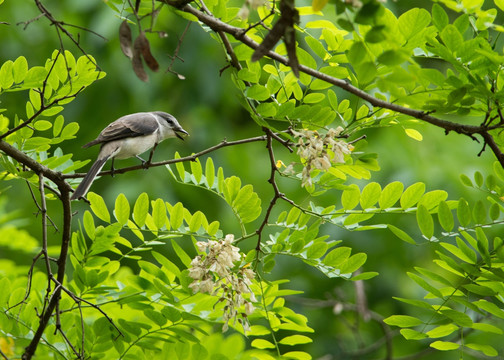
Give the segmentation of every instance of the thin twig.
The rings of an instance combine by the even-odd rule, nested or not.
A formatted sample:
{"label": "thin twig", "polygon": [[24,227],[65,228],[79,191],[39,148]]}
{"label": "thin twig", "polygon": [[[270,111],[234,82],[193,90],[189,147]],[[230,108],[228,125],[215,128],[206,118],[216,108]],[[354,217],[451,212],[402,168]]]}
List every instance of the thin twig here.
{"label": "thin twig", "polygon": [[60,283],[56,278],[52,277],[51,280],[57,284],[57,287],[62,289],[65,293],[71,297],[74,302],[78,305],[82,302],[88,305],[101,313],[117,331],[121,337],[123,334],[119,328],[117,327],[113,321],[113,319],[109,316],[101,309],[99,305],[94,304],[87,300],[76,295],[71,291]]}
{"label": "thin twig", "polygon": [[183,63],[183,59],[181,59],[178,55],[179,52],[184,38],[192,22],[189,21],[186,26],[182,34],[178,40],[178,42],[175,50],[173,55],[171,57],[171,62],[165,72],[170,72],[176,75],[180,78],[178,79],[184,80],[186,77],[182,75],[172,69],[176,59],[180,59]]}
{"label": "thin twig", "polygon": [[[168,165],[180,162],[194,161],[198,158],[221,148],[254,142],[262,141],[266,141],[266,136],[265,135],[249,138],[233,141],[224,140],[217,144],[199,152],[189,156],[183,157],[176,159],[172,159],[159,162],[153,162],[149,164],[141,165],[137,165],[118,169],[114,169],[114,174],[120,174],[136,170]],[[75,174],[66,174],[62,175],[62,179],[80,178],[85,176],[85,173],[77,173]],[[107,175],[111,175],[113,171],[107,170],[99,173],[100,176]]]}
{"label": "thin twig", "polygon": [[[60,198],[63,209],[63,224],[60,254],[57,261],[58,269],[56,278],[59,284],[63,283],[66,271],[66,266],[71,236],[72,213],[71,209],[70,196],[71,187],[61,177],[61,173],[57,173],[56,177],[54,172],[32,159],[22,163],[30,167],[36,168],[38,172],[34,169],[32,169],[40,175],[42,173],[46,176],[48,175],[54,178],[54,182],[57,184],[61,195]],[[39,325],[33,335],[33,337],[22,356],[22,360],[28,360],[32,358],[56,307],[59,302],[61,290],[61,286],[56,286],[52,294],[46,307],[41,315]],[[18,158],[29,158],[27,155],[15,149],[14,155]],[[0,149],[5,148],[9,150],[10,145],[0,140]],[[33,161],[38,165],[34,166]]]}
{"label": "thin twig", "polygon": [[270,162],[270,177],[267,181],[272,185],[274,191],[274,195],[270,202],[265,215],[261,224],[256,231],[258,238],[256,246],[257,256],[258,256],[261,249],[262,232],[264,228],[267,224],[273,208],[276,203],[276,201],[284,196],[280,191],[275,181],[275,175],[277,171],[275,156],[274,156],[272,143],[273,135],[272,137],[273,132],[269,129],[264,127],[263,130],[266,134],[267,146]]}

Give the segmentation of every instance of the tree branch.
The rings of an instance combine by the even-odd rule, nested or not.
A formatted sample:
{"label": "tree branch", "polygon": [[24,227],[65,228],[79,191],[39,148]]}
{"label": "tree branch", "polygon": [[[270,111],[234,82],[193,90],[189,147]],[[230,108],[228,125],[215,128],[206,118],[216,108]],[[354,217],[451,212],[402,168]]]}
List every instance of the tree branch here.
{"label": "tree branch", "polygon": [[[298,70],[311,76],[336,86],[368,102],[376,107],[385,108],[395,112],[410,116],[416,119],[424,121],[430,124],[443,129],[447,133],[451,131],[468,136],[474,140],[474,135],[480,134],[489,145],[500,164],[504,167],[504,155],[493,139],[486,126],[480,126],[456,123],[435,117],[424,111],[413,109],[382,100],[378,99],[362,90],[343,80],[331,76],[303,65],[299,65]],[[259,44],[246,35],[245,30],[228,24],[213,16],[196,9],[188,4],[181,6],[180,1],[168,0],[158,0],[195,16],[201,22],[208,26],[216,32],[224,32],[231,35],[236,39],[254,50],[258,48]],[[289,66],[289,60],[285,57],[271,50],[265,53],[266,56],[284,65]]]}
{"label": "tree branch", "polygon": [[[143,164],[118,169],[114,169],[114,171],[103,171],[98,174],[99,176],[125,173],[131,171],[142,169],[167,165],[179,162],[195,161],[198,158],[221,148],[225,147],[266,140],[266,136],[266,135],[249,138],[233,141],[224,140],[217,144],[199,152],[189,156],[157,162]],[[78,178],[84,177],[87,174],[83,173],[78,173],[74,174],[69,174],[61,175],[63,179]]]}

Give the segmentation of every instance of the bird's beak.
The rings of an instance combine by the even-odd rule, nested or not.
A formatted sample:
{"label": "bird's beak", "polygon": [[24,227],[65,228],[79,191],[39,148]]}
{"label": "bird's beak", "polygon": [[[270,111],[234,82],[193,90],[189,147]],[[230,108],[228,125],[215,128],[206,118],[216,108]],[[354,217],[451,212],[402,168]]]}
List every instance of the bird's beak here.
{"label": "bird's beak", "polygon": [[174,130],[176,137],[177,137],[182,140],[184,140],[184,137],[180,134],[184,134],[185,136],[189,136],[189,133],[182,128],[180,128],[175,130]]}

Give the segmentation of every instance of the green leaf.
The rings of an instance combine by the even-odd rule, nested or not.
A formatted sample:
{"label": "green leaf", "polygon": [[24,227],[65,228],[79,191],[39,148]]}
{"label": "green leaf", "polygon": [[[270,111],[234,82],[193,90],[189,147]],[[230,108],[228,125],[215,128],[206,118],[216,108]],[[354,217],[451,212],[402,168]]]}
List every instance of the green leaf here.
{"label": "green leaf", "polygon": [[178,244],[175,240],[172,239],[171,242],[173,248],[175,252],[184,265],[188,268],[189,268],[192,260],[187,254]]}
{"label": "green leaf", "polygon": [[449,21],[448,15],[445,11],[439,4],[435,3],[432,8],[432,21],[433,23],[439,31],[441,31],[448,25]]}
{"label": "green leaf", "polygon": [[269,341],[262,339],[254,339],[251,344],[252,347],[260,349],[274,349],[275,347],[275,345]]}
{"label": "green leaf", "polygon": [[435,328],[427,332],[426,335],[431,338],[438,338],[447,336],[451,334],[459,329],[459,327],[453,324],[449,324],[445,325],[442,325]]}
{"label": "green leaf", "polygon": [[13,74],[14,82],[17,84],[21,83],[25,78],[28,72],[28,64],[26,59],[24,56],[20,56],[14,61],[13,68]]}
{"label": "green leaf", "polygon": [[472,303],[478,307],[478,308],[498,317],[502,319],[504,319],[504,310],[503,310],[496,305],[495,304],[483,299],[478,300]]}
{"label": "green leaf", "polygon": [[348,188],[344,190],[341,197],[341,201],[342,205],[345,210],[351,210],[354,208],[359,204],[360,200],[360,191],[359,187],[355,184],[351,184]]}
{"label": "green leaf", "polygon": [[448,24],[440,33],[441,38],[446,47],[454,53],[461,48],[464,41],[462,36],[458,29],[454,25]]}
{"label": "green leaf", "polygon": [[417,211],[416,216],[418,225],[420,229],[420,230],[425,237],[430,240],[433,236],[434,232],[434,225],[432,216],[424,205],[419,205],[417,209]]}
{"label": "green leaf", "polygon": [[362,62],[368,58],[366,47],[363,42],[359,41],[355,41],[352,45],[347,54],[347,57],[350,63],[354,64],[358,64]]}
{"label": "green leaf", "polygon": [[458,203],[457,212],[457,217],[462,227],[463,226],[468,226],[471,221],[471,213],[470,208],[466,200],[462,198],[461,198]]}
{"label": "green leaf", "polygon": [[337,267],[346,261],[350,256],[351,252],[351,248],[347,247],[339,247],[335,249],[334,249],[327,254],[323,260],[323,264],[334,267]]}
{"label": "green leaf", "polygon": [[143,227],[144,226],[147,215],[149,208],[149,198],[146,192],[140,194],[135,203],[133,211],[133,217],[135,222],[139,227]]}
{"label": "green leaf", "polygon": [[68,124],[63,128],[60,136],[64,139],[72,139],[76,137],[74,135],[78,132],[79,128],[79,124],[75,122],[73,122]]}
{"label": "green leaf", "polygon": [[219,229],[220,225],[219,221],[214,221],[209,224],[207,229],[206,230],[209,236],[215,236],[217,232]]}
{"label": "green leaf", "polygon": [[270,94],[268,90],[265,86],[257,84],[255,84],[248,88],[246,92],[247,97],[251,98],[258,101],[263,101],[267,100],[270,96]]}
{"label": "green leaf", "polygon": [[415,245],[416,243],[414,239],[410,237],[407,233],[400,229],[394,226],[395,225],[388,224],[387,226],[389,230],[400,239],[411,244]]}
{"label": "green leaf", "polygon": [[191,219],[188,225],[189,225],[189,230],[192,232],[197,232],[200,228],[202,226],[203,222],[207,222],[205,215],[200,211],[196,211],[191,218]]}
{"label": "green leaf", "polygon": [[393,315],[383,320],[387,325],[402,327],[402,328],[409,327],[417,326],[423,324],[423,321],[415,317],[404,315]]}
{"label": "green leaf", "polygon": [[422,309],[433,310],[433,306],[427,302],[422,300],[408,299],[396,297],[393,297],[393,299],[397,300],[410,305],[422,308]]}
{"label": "green leaf", "polygon": [[438,219],[440,224],[444,230],[449,232],[453,230],[454,225],[454,221],[453,216],[449,207],[445,201],[441,201],[438,206]]}
{"label": "green leaf", "polygon": [[286,359],[305,360],[312,360],[312,356],[309,353],[301,351],[291,351],[283,354],[282,353],[282,357]]}
{"label": "green leaf", "polygon": [[496,203],[492,203],[489,209],[489,215],[492,221],[496,221],[500,216],[500,208],[498,204]]}
{"label": "green leaf", "polygon": [[482,187],[483,183],[484,183],[484,179],[482,173],[478,171],[476,171],[474,175],[474,179],[476,184],[478,187]]}
{"label": "green leaf", "polygon": [[198,185],[201,181],[202,175],[202,167],[199,159],[198,157],[195,161],[191,161],[190,164],[191,172],[194,177],[196,185],[197,183]]}
{"label": "green leaf", "polygon": [[402,195],[400,200],[401,208],[405,210],[411,207],[417,203],[421,198],[425,191],[425,184],[420,182],[413,184],[406,189]]}
{"label": "green leaf", "polygon": [[305,40],[308,45],[316,55],[322,59],[324,59],[327,53],[324,47],[319,40],[316,39],[310,36],[305,36]]}
{"label": "green leaf", "polygon": [[352,276],[351,281],[367,280],[375,277],[380,274],[377,272],[363,272],[355,276]]}
{"label": "green leaf", "polygon": [[485,224],[486,222],[486,209],[484,204],[482,200],[478,200],[475,204],[473,210],[473,218],[476,224]]}
{"label": "green leaf", "polygon": [[260,103],[256,108],[257,113],[266,118],[270,117],[274,117],[277,113],[277,105],[273,103]]}
{"label": "green leaf", "polygon": [[461,174],[460,177],[461,182],[466,186],[469,187],[473,187],[472,181],[471,180],[467,175],[463,174]]}
{"label": "green leaf", "polygon": [[419,276],[413,273],[407,271],[407,275],[419,285],[423,288],[431,293],[435,296],[439,298],[443,298],[442,294],[439,290],[428,283],[423,279]]}
{"label": "green leaf", "polygon": [[407,340],[419,340],[427,338],[427,335],[421,332],[411,329],[401,329],[400,332],[403,337]]}
{"label": "green leaf", "polygon": [[469,257],[460,249],[456,246],[452,244],[448,243],[441,243],[441,246],[460,259],[468,263],[474,264],[474,260]]}
{"label": "green leaf", "polygon": [[29,88],[30,87],[38,87],[42,85],[42,83],[47,75],[47,71],[44,67],[38,66],[36,66],[29,69],[24,80],[24,86]]}
{"label": "green leaf", "polygon": [[472,327],[473,323],[472,319],[467,315],[464,313],[454,310],[450,309],[441,310],[442,314],[450,319],[456,324],[462,327]]}
{"label": "green leaf", "polygon": [[157,252],[153,251],[151,252],[155,259],[160,263],[163,268],[174,275],[178,277],[180,277],[180,271],[178,267],[168,259],[164,256]]}
{"label": "green leaf", "polygon": [[388,184],[382,191],[379,198],[379,205],[381,209],[386,209],[392,207],[400,198],[404,189],[404,185],[401,182],[397,181]]}
{"label": "green leaf", "polygon": [[130,213],[130,206],[128,201],[126,197],[123,193],[120,193],[116,199],[115,203],[114,214],[117,220],[121,225],[125,225],[128,221]]}
{"label": "green leaf", "polygon": [[182,204],[183,203],[177,202],[172,208],[170,212],[170,219],[171,227],[175,230],[179,229],[182,226],[184,217],[183,212],[184,208]]}
{"label": "green leaf", "polygon": [[460,346],[459,344],[452,342],[440,341],[436,341],[430,344],[429,345],[429,346],[438,350],[447,351],[451,350],[455,350],[459,348]]}
{"label": "green leaf", "polygon": [[441,201],[445,201],[448,197],[448,193],[446,191],[440,190],[433,190],[435,191],[431,191],[424,194],[421,199],[418,203],[418,205],[423,205],[428,209],[426,210],[430,210],[436,207]]}
{"label": "green leaf", "polygon": [[[334,111],[335,109],[335,112],[338,108],[338,103],[337,96],[333,90],[331,89],[330,88],[327,92],[327,96],[330,104]],[[503,176],[504,178],[504,173]]]}
{"label": "green leaf", "polygon": [[138,237],[141,241],[144,241],[144,237],[138,226],[132,221],[128,219],[127,223],[127,227],[132,231],[134,235]]}
{"label": "green leaf", "polygon": [[464,346],[471,349],[482,352],[484,355],[492,357],[498,356],[498,352],[496,349],[489,345],[476,343],[465,343]]}
{"label": "green leaf", "polygon": [[313,104],[318,103],[325,99],[325,95],[321,93],[309,93],[311,94],[307,94],[303,99],[303,102],[307,104]]}
{"label": "green leaf", "polygon": [[[185,170],[183,162],[176,162],[175,164],[177,171],[179,175],[180,180],[183,182],[185,181]],[[176,152],[174,158],[175,159],[180,159],[180,156],[178,152]]]}
{"label": "green leaf", "polygon": [[357,253],[348,258],[340,267],[340,270],[342,274],[352,273],[359,269],[366,261],[367,259],[367,254],[365,253]]}
{"label": "green leaf", "polygon": [[206,162],[205,169],[205,176],[207,183],[208,189],[212,189],[214,183],[215,177],[215,169],[213,161],[211,157],[208,157]]}
{"label": "green leaf", "polygon": [[94,240],[95,236],[95,228],[94,219],[90,212],[87,209],[84,213],[83,220],[83,225],[87,236],[92,240]]}
{"label": "green leaf", "polygon": [[400,16],[398,19],[398,31],[404,36],[405,40],[408,40],[416,35],[427,27],[431,20],[429,12],[427,10],[418,8],[413,8]]}
{"label": "green leaf", "polygon": [[251,83],[255,83],[259,82],[260,76],[260,72],[252,71],[251,69],[247,68],[243,68],[241,69],[240,69],[237,75],[239,79],[250,82]]}
{"label": "green leaf", "polygon": [[504,334],[503,330],[496,326],[490,324],[482,323],[473,323],[471,327],[475,329],[480,331],[493,333],[501,335]]}
{"label": "green leaf", "polygon": [[322,257],[326,252],[328,248],[328,244],[324,242],[315,242],[309,247],[308,247],[306,255],[308,259],[314,259]]}
{"label": "green leaf", "polygon": [[166,206],[163,200],[164,199],[159,198],[154,201],[152,201],[152,216],[154,223],[158,230],[164,227],[165,227],[167,219]]}
{"label": "green leaf", "polygon": [[[392,49],[393,50],[387,50],[382,53],[378,57],[377,61],[382,64],[389,66],[394,66],[399,65],[403,63],[409,59],[409,55],[404,51]],[[407,130],[413,130],[419,133],[419,132],[413,129],[406,129],[406,133],[411,137],[415,139],[420,141],[418,136],[410,136]]]}
{"label": "green leaf", "polygon": [[305,344],[313,342],[314,341],[310,338],[306,336],[302,335],[292,335],[284,338],[279,341],[279,344],[286,345],[295,346],[293,345]]}
{"label": "green leaf", "polygon": [[49,129],[52,127],[52,123],[48,121],[44,120],[39,120],[35,122],[34,121],[33,125],[36,130],[40,131],[44,131]]}
{"label": "green leaf", "polygon": [[161,313],[154,310],[149,309],[145,309],[144,311],[144,315],[151,320],[157,325],[160,327],[161,327],[167,323],[167,320]]}
{"label": "green leaf", "polygon": [[64,117],[61,115],[57,117],[56,118],[53,125],[53,136],[55,137],[59,135],[60,134],[64,124]]}
{"label": "green leaf", "polygon": [[375,205],[378,201],[380,197],[381,193],[381,185],[375,182],[370,182],[372,183],[367,184],[362,191],[360,198],[360,204],[362,208],[362,209],[366,209],[370,208]]}
{"label": "green leaf", "polygon": [[90,204],[91,209],[96,216],[102,220],[108,223],[110,223],[110,215],[106,205],[102,197],[97,194],[93,192],[89,192],[87,198],[89,200],[91,205]]}
{"label": "green leaf", "polygon": [[0,71],[0,88],[6,89],[10,88],[13,84],[14,82],[13,69],[14,63],[10,60],[8,60],[1,66]]}

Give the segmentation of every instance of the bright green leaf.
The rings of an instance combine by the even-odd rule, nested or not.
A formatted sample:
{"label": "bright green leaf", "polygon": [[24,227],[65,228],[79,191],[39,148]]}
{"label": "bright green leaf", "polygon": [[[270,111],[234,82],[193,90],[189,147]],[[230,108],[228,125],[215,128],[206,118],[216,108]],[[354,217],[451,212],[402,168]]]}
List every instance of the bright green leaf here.
{"label": "bright green leaf", "polygon": [[140,194],[135,203],[133,211],[133,218],[135,222],[139,227],[143,227],[145,223],[145,219],[146,219],[149,208],[149,198],[146,192]]}
{"label": "bright green leaf", "polygon": [[404,315],[393,315],[383,320],[387,325],[402,327],[402,328],[409,327],[417,326],[423,324],[423,321],[415,317]]}
{"label": "bright green leaf", "polygon": [[127,222],[129,218],[130,212],[130,206],[128,201],[126,197],[123,193],[120,193],[116,199],[115,203],[114,214],[117,220],[121,225],[125,225]]}
{"label": "bright green leaf", "polygon": [[97,194],[93,192],[89,192],[87,198],[90,202],[91,206],[91,209],[96,216],[102,220],[108,223],[110,223],[110,214],[105,203],[105,202],[102,197]]}

